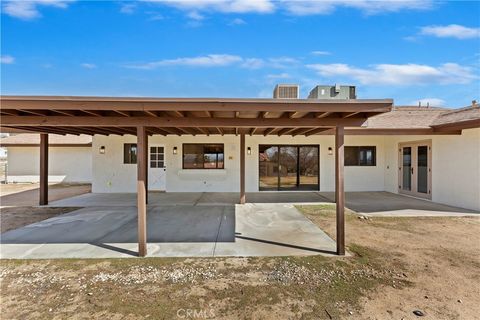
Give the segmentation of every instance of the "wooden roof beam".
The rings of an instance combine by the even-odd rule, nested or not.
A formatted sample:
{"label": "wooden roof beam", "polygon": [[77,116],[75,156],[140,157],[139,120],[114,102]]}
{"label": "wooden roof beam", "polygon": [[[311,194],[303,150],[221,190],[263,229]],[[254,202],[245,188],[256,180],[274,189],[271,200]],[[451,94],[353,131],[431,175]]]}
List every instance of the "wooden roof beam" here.
{"label": "wooden roof beam", "polygon": [[75,111],[67,110],[49,110],[52,112],[58,113],[62,115],[72,116],[76,116],[76,112]]}
{"label": "wooden roof beam", "polygon": [[319,112],[315,113],[315,118],[317,118],[318,119],[327,117],[333,113],[334,112]]}
{"label": "wooden roof beam", "polygon": [[272,133],[276,128],[268,128],[264,130],[263,135],[266,136]]}
{"label": "wooden roof beam", "polygon": [[316,128],[302,128],[294,130],[291,134],[292,134],[292,136],[302,135],[309,131],[313,130],[314,129]]}
{"label": "wooden roof beam", "polygon": [[148,115],[154,117],[158,117],[158,114],[156,112],[152,111],[144,110],[143,112]]}
{"label": "wooden roof beam", "polygon": [[42,110],[37,110],[33,111],[31,110],[27,110],[21,109],[23,110],[18,110],[25,113],[27,113],[32,114],[38,116],[48,116],[48,111]]}
{"label": "wooden roof beam", "polygon": [[367,119],[354,117],[346,118],[325,118],[321,120],[313,118],[296,118],[292,119],[284,118],[267,118],[263,119],[255,118],[192,118],[140,117],[97,117],[79,116],[75,117],[65,116],[50,116],[46,117],[30,116],[2,116],[0,120],[0,124],[4,126],[69,126],[116,127],[120,126],[129,127],[143,126],[156,127],[194,128],[195,127],[242,128],[263,127],[261,128],[284,127],[304,127],[332,127],[336,126],[353,127],[362,126]]}
{"label": "wooden roof beam", "polygon": [[251,129],[249,135],[250,133],[250,136],[254,135],[258,128],[254,127],[256,128],[253,128]]}
{"label": "wooden roof beam", "polygon": [[331,130],[331,128],[318,128],[311,130],[305,133],[305,136],[309,136],[326,131]]}
{"label": "wooden roof beam", "polygon": [[126,117],[130,117],[130,115],[131,117],[130,112],[126,111],[112,110],[115,112],[121,115]]}
{"label": "wooden roof beam", "polygon": [[100,111],[90,110],[80,110],[81,112],[94,116],[98,117],[102,117],[103,115],[104,114]]}
{"label": "wooden roof beam", "polygon": [[288,134],[297,129],[298,128],[284,128],[282,129],[277,132],[278,136],[280,136]]}
{"label": "wooden roof beam", "polygon": [[349,113],[344,114],[343,113],[342,118],[348,118],[358,114],[362,112],[351,112]]}

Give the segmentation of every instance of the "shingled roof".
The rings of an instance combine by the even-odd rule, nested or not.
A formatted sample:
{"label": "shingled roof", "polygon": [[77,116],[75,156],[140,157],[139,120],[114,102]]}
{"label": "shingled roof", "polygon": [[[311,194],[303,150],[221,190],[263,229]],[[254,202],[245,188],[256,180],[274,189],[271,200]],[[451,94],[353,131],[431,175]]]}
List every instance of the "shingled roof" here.
{"label": "shingled roof", "polygon": [[392,129],[415,129],[430,128],[435,126],[453,123],[460,123],[466,121],[480,120],[480,109],[478,105],[468,107],[459,109],[453,109],[433,107],[403,106],[397,106],[390,112],[385,113],[369,118],[365,126],[366,128],[373,129],[385,128]]}

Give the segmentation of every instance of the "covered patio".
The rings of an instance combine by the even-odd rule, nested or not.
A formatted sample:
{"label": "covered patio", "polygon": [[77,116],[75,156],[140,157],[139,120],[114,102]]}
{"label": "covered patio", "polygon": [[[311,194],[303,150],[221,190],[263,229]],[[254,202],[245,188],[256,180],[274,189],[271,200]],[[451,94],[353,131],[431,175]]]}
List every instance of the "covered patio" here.
{"label": "covered patio", "polygon": [[310,99],[267,99],[141,98],[58,97],[38,97],[1,96],[1,125],[2,131],[21,132],[40,132],[40,205],[48,205],[48,133],[62,134],[119,135],[131,134],[137,136],[137,182],[136,207],[138,247],[138,256],[147,256],[148,223],[147,218],[148,189],[148,135],[235,135],[239,137],[240,153],[240,177],[238,202],[243,205],[247,202],[245,190],[245,156],[247,152],[245,142],[245,135],[298,135],[335,134],[335,174],[336,230],[336,254],[345,255],[345,232],[344,209],[345,205],[344,182],[344,133],[356,134],[369,117],[390,111],[393,103],[391,99],[318,100]]}

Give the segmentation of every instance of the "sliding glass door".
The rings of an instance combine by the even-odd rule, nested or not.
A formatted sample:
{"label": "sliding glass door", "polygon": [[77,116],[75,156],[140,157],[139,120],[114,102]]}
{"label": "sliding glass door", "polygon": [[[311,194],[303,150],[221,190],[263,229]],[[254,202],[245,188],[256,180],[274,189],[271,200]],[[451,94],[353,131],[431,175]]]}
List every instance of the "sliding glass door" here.
{"label": "sliding glass door", "polygon": [[277,145],[259,145],[259,189],[262,191],[283,190],[281,191],[312,190],[319,190],[319,146]]}
{"label": "sliding glass door", "polygon": [[431,199],[431,141],[420,141],[416,142],[403,143],[399,145],[399,192],[410,195]]}

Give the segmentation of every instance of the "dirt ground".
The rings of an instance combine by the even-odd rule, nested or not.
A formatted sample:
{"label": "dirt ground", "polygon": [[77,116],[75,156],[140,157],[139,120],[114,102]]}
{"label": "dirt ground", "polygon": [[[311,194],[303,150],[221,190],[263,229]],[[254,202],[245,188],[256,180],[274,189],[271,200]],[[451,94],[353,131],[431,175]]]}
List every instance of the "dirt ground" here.
{"label": "dirt ground", "polygon": [[[18,207],[37,206],[39,198],[39,183],[33,184],[0,184],[0,207],[13,206]],[[54,201],[90,192],[91,188],[91,184],[49,184],[49,201]]]}
{"label": "dirt ground", "polygon": [[[83,260],[74,259],[54,260],[2,260],[0,268],[1,292],[0,317],[4,319],[70,318],[75,319],[173,319],[177,318],[250,319],[417,319],[412,311],[419,310],[426,315],[420,319],[476,319],[480,313],[479,285],[480,275],[480,221],[477,217],[453,218],[377,218],[361,219],[349,213],[346,220],[347,247],[352,256],[344,258],[313,256],[301,257],[170,259],[159,258]],[[298,208],[316,224],[333,236],[335,216],[333,205],[302,207]]]}
{"label": "dirt ground", "polygon": [[45,207],[6,207],[0,209],[0,219],[1,233],[19,228],[36,222],[48,219],[54,216],[67,213],[81,208],[76,207],[51,208]]}

